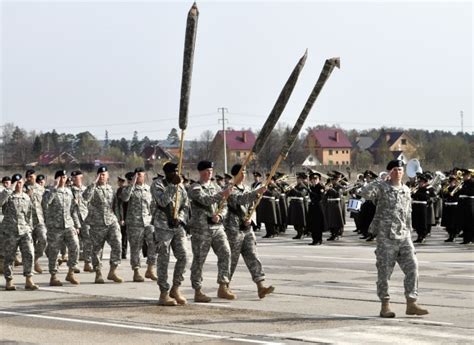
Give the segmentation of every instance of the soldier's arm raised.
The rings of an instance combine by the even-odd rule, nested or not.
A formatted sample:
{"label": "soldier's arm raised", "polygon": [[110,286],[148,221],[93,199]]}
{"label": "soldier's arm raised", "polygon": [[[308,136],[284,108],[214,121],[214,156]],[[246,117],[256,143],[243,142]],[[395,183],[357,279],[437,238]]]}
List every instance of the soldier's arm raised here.
{"label": "soldier's arm raised", "polygon": [[135,184],[130,185],[132,186],[128,186],[122,189],[121,194],[116,196],[120,197],[123,202],[128,202],[135,188]]}
{"label": "soldier's arm raised", "polygon": [[9,196],[12,194],[12,190],[10,189],[4,188],[0,193],[0,207],[4,205]]}
{"label": "soldier's arm raised", "polygon": [[87,202],[89,202],[92,200],[96,187],[95,183],[93,183],[86,188],[82,194],[83,199]]}
{"label": "soldier's arm raised", "polygon": [[373,200],[371,201],[378,199],[380,194],[380,183],[382,182],[377,181],[373,181],[375,182],[370,183],[361,189],[360,195],[365,199],[368,200]]}

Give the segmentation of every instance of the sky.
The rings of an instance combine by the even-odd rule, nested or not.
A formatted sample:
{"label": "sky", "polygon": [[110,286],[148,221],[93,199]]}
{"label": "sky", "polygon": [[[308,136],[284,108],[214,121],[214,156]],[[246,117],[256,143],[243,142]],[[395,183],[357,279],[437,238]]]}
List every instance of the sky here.
{"label": "sky", "polygon": [[[226,126],[236,129],[249,128],[257,130],[263,125],[292,69],[307,48],[308,59],[288,104],[280,120],[281,124],[293,126],[311,91],[327,58],[340,56],[341,70],[335,69],[316,102],[304,126],[336,125],[346,129],[360,129],[388,127],[416,128],[457,132],[461,130],[461,110],[464,115],[464,131],[473,132],[472,100],[473,96],[473,4],[469,1],[399,1],[395,2],[373,1],[198,1],[199,17],[186,139],[197,139],[204,130],[216,131],[222,128],[218,108],[226,108]],[[55,129],[59,132],[76,133],[88,130],[102,140],[107,130],[111,139],[131,138],[136,129],[140,138],[164,139],[173,127],[178,128],[179,102],[186,17],[192,1],[23,1],[1,0],[0,125],[11,122],[30,131],[46,132]]]}

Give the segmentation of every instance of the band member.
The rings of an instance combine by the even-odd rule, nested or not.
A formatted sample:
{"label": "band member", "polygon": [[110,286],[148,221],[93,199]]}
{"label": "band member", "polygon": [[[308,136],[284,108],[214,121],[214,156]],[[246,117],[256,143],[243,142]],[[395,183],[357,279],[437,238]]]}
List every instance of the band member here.
{"label": "band member", "polygon": [[343,231],[344,223],[341,206],[341,196],[339,192],[334,188],[332,179],[328,179],[326,186],[326,193],[323,200],[325,207],[325,214],[327,223],[327,227],[331,234],[327,241],[339,240],[340,236],[341,236]]}
{"label": "band member", "polygon": [[459,194],[459,201],[458,208],[460,223],[460,227],[463,232],[463,242],[460,244],[468,244],[473,241],[474,231],[474,178],[472,172],[467,169],[463,169],[463,183],[460,189]]}
{"label": "band member", "polygon": [[308,227],[311,232],[312,238],[312,243],[309,245],[322,245],[322,236],[324,229],[325,231],[326,223],[322,201],[324,196],[325,190],[324,186],[320,183],[321,175],[318,173],[311,173],[309,176],[310,189],[309,193],[311,201],[309,206],[308,219]]}
{"label": "band member", "polygon": [[432,199],[435,197],[433,189],[428,188],[428,183],[429,177],[423,174],[418,177],[418,188],[412,196],[412,206],[413,210],[412,219],[412,227],[416,230],[418,237],[413,243],[423,243],[428,233],[431,228],[431,218],[432,212],[429,211],[432,210]]}
{"label": "band member", "polygon": [[300,239],[304,232],[307,225],[306,219],[307,217],[307,211],[305,205],[305,197],[309,195],[307,180],[307,174],[303,172],[297,174],[297,182],[296,186],[287,193],[288,197],[289,204],[288,211],[288,224],[293,226],[297,233],[292,239]]}
{"label": "band member", "polygon": [[257,223],[264,223],[265,227],[266,233],[262,238],[271,238],[277,235],[279,223],[277,211],[277,208],[279,208],[279,204],[280,190],[275,181],[275,177],[272,178],[265,192],[257,209]]}
{"label": "band member", "polygon": [[456,193],[455,189],[457,185],[457,180],[455,176],[449,176],[449,185],[444,189],[442,193],[443,203],[443,208],[442,215],[441,226],[445,227],[448,233],[449,237],[444,242],[453,242],[455,238],[458,233],[458,223],[457,210],[459,195],[459,189]]}
{"label": "band member", "polygon": [[[359,239],[364,239],[368,242],[374,241],[374,235],[369,233],[369,228],[372,221],[375,215],[376,207],[375,203],[371,200],[366,200],[361,204],[361,209],[359,214],[360,218],[360,230],[362,237]],[[368,170],[364,172],[364,177],[367,183],[369,183],[377,179],[378,175],[372,171]]]}
{"label": "band member", "polygon": [[361,192],[362,197],[368,200],[376,200],[377,204],[375,217],[370,227],[370,232],[377,235],[376,262],[378,275],[377,282],[377,294],[382,303],[380,316],[386,318],[395,318],[395,313],[390,310],[390,296],[388,290],[388,282],[392,274],[395,264],[398,263],[405,276],[404,283],[405,295],[407,302],[406,315],[423,315],[428,314],[427,310],[420,307],[416,304],[418,296],[418,264],[411,238],[411,201],[409,188],[401,183],[404,174],[403,161],[399,160],[393,160],[388,163],[387,168],[390,177],[390,181],[376,181],[363,188]]}
{"label": "band member", "polygon": [[118,187],[115,193],[113,204],[114,213],[115,213],[118,219],[120,227],[122,237],[121,241],[122,245],[122,259],[127,259],[128,242],[126,220],[128,202],[125,202],[122,197],[122,191],[126,188],[128,177],[130,178],[130,183],[133,179],[133,174],[127,173],[127,177],[117,176],[117,183]]}

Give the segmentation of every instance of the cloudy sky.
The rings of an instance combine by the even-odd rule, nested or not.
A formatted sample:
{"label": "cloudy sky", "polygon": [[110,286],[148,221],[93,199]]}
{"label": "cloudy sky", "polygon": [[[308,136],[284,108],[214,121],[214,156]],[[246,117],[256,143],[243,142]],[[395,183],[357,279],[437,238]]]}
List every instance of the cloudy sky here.
{"label": "cloudy sky", "polygon": [[[236,129],[261,127],[295,64],[307,48],[309,56],[293,94],[280,122],[293,125],[317,79],[326,58],[341,56],[341,70],[335,70],[309,116],[306,125],[326,124],[358,129],[389,126],[457,131],[461,129],[460,111],[464,111],[464,130],[472,133],[473,25],[473,7],[470,1],[420,2],[342,1],[199,1],[198,6],[200,11],[187,135],[188,139],[197,138],[205,129],[218,130],[219,107],[227,108],[228,126]],[[165,138],[172,127],[178,127],[179,100],[186,15],[193,2],[187,1],[22,1],[2,0],[1,8],[1,123],[12,122],[28,130],[68,132],[75,133],[88,130],[102,140],[107,129],[111,138],[130,137],[135,129],[141,138],[146,135],[153,139]]]}

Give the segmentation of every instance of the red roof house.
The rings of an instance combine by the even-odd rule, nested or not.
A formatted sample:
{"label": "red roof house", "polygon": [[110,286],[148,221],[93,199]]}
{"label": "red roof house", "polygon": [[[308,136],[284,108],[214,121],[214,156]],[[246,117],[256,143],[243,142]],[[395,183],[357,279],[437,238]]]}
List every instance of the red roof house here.
{"label": "red roof house", "polygon": [[309,153],[314,155],[322,165],[350,165],[351,161],[351,155],[352,145],[349,139],[346,135],[343,130],[336,128],[332,128],[330,129],[314,129],[310,131],[306,139],[306,146],[309,151]]}

